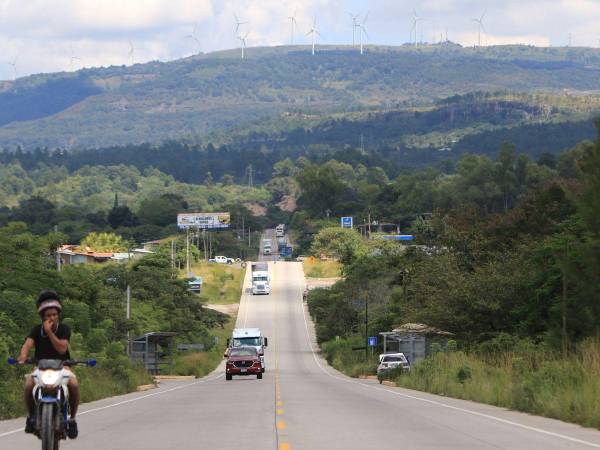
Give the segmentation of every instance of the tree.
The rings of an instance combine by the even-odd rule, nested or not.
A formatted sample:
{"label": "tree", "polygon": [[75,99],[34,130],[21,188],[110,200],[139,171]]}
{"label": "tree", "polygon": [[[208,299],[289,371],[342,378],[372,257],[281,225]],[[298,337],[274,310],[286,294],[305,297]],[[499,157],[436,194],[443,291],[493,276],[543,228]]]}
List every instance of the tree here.
{"label": "tree", "polygon": [[346,185],[341,182],[332,168],[326,166],[310,165],[300,172],[297,177],[302,192],[299,201],[303,205],[314,214],[321,217],[325,216],[328,210],[335,214],[339,212],[338,210],[342,195],[346,189]]}
{"label": "tree", "polygon": [[138,225],[138,220],[128,206],[124,205],[120,206],[114,207],[109,211],[107,219],[108,222],[113,229],[124,226],[125,227],[129,227]]}
{"label": "tree", "polygon": [[321,230],[314,239],[312,246],[312,252],[317,255],[323,254],[331,257],[338,258],[343,264],[347,264],[351,263],[355,256],[360,252],[363,247],[363,243],[362,238],[359,233],[352,229],[337,227],[329,227]]}
{"label": "tree", "polygon": [[18,207],[13,212],[13,218],[17,221],[22,221],[30,225],[39,225],[46,230],[54,223],[56,206],[53,203],[45,198],[38,196],[34,196],[20,202]]}
{"label": "tree", "polygon": [[154,225],[163,227],[176,224],[177,214],[188,208],[188,205],[184,198],[176,194],[166,194],[156,198],[143,200],[140,205],[137,216],[141,224]]}

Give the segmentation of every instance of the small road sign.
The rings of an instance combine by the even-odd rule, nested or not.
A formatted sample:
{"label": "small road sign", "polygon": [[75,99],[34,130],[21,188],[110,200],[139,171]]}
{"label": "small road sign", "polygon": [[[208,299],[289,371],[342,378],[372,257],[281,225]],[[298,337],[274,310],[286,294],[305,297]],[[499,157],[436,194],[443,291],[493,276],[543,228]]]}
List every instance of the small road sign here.
{"label": "small road sign", "polygon": [[368,344],[370,347],[374,347],[377,346],[377,338],[376,336],[374,337],[368,337]]}
{"label": "small road sign", "polygon": [[353,228],[353,217],[342,217],[341,220],[341,224],[342,228]]}

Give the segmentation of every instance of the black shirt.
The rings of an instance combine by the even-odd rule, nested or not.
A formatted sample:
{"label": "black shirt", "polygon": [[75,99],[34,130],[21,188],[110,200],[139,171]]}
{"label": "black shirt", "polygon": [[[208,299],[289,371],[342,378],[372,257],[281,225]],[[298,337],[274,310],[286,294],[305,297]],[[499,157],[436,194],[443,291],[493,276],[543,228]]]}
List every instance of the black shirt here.
{"label": "black shirt", "polygon": [[[35,360],[48,359],[66,360],[71,358],[68,350],[63,356],[55,349],[47,335],[44,331],[41,324],[32,328],[31,332],[29,333],[28,337],[34,340],[35,344]],[[59,340],[65,340],[69,341],[71,336],[71,330],[67,325],[59,324],[57,329],[54,333]]]}

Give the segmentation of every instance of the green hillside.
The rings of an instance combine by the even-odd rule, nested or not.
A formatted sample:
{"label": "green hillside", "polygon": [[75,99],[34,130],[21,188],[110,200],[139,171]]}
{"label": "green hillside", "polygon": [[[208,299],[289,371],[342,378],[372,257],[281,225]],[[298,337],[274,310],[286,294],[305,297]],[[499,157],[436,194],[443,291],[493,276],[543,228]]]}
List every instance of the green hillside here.
{"label": "green hillside", "polygon": [[454,45],[435,45],[415,49],[411,47],[370,47],[364,56],[347,47],[321,47],[314,58],[303,46],[248,49],[245,61],[234,50],[200,55],[167,63],[153,62],[131,66],[87,69],[78,72],[32,76],[0,84],[0,147],[12,149],[19,145],[26,149],[37,147],[86,148],[146,142],[156,143],[172,139],[203,139],[209,133],[273,119],[290,114],[336,114],[357,111],[383,111],[430,107],[440,99],[477,91],[485,92],[508,91],[526,93],[540,92],[587,97],[600,91],[600,50],[578,48],[538,48],[526,46],[508,46],[481,48],[464,48]]}

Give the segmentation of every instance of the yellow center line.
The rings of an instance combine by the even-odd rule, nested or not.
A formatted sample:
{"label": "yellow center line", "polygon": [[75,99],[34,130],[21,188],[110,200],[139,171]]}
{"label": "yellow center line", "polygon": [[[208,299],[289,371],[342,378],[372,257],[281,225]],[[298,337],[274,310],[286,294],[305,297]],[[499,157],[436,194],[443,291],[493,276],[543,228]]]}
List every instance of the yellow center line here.
{"label": "yellow center line", "polygon": [[282,415],[284,414],[284,410],[282,409],[277,409],[276,412],[278,415]]}
{"label": "yellow center line", "polygon": [[280,430],[284,430],[286,427],[285,422],[282,420],[278,420],[277,423],[277,429]]}
{"label": "yellow center line", "polygon": [[279,446],[279,450],[290,450],[290,448],[291,448],[289,443],[281,443]]}

